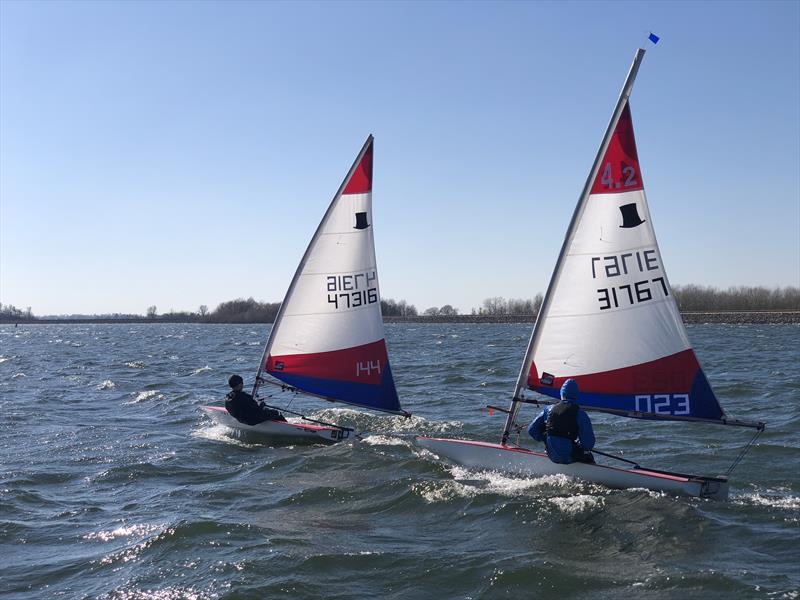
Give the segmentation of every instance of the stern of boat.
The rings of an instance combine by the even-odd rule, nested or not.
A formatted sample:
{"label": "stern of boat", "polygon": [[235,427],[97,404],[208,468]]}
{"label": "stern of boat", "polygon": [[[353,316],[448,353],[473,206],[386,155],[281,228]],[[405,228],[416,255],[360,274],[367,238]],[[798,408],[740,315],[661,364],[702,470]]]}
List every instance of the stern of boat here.
{"label": "stern of boat", "polygon": [[724,501],[728,500],[729,492],[729,482],[726,476],[721,476],[717,477],[709,477],[701,479],[700,497],[720,501]]}

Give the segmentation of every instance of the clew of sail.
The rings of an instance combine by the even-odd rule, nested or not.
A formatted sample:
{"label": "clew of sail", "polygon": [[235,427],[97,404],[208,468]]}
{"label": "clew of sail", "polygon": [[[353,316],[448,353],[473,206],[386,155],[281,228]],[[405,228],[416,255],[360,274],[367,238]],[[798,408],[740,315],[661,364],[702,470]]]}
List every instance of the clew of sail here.
{"label": "clew of sail", "polygon": [[380,297],[372,228],[372,175],[373,139],[370,135],[331,203],[308,247],[280,309],[265,349],[261,369],[295,388],[327,399],[393,413],[402,413],[389,363],[380,306]]}
{"label": "clew of sail", "polygon": [[528,359],[527,388],[557,399],[561,384],[570,377],[579,382],[582,406],[636,417],[719,421],[726,418],[691,347],[664,268],[644,190],[629,105],[627,98],[584,202],[579,207],[549,291],[550,298],[539,317]]}

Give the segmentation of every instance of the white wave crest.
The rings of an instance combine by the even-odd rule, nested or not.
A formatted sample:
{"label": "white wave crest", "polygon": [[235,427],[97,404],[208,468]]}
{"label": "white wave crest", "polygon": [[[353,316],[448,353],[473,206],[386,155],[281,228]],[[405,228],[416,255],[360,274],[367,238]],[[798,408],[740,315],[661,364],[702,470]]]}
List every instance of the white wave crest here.
{"label": "white wave crest", "polygon": [[759,493],[737,495],[733,499],[734,503],[742,505],[764,506],[795,511],[800,510],[800,497],[788,495],[770,495],[767,491],[767,496]]}
{"label": "white wave crest", "polygon": [[385,431],[390,431],[407,432],[416,434],[429,433],[445,433],[454,430],[460,430],[464,424],[459,421],[429,421],[423,417],[415,415],[407,418],[400,416],[385,417],[381,419],[382,425],[386,424],[387,428],[380,428]]}
{"label": "white wave crest", "polygon": [[533,477],[515,477],[496,471],[471,471],[461,466],[453,466],[448,469],[456,480],[466,480],[483,482],[485,492],[489,493],[511,497],[523,495],[532,490],[538,490],[542,488],[568,488],[575,485],[575,481],[563,474],[558,474]]}
{"label": "white wave crest", "polygon": [[370,435],[362,439],[362,443],[378,446],[411,446],[410,442],[401,438],[377,434],[375,435]]}
{"label": "white wave crest", "polygon": [[318,410],[308,415],[316,419],[340,423],[346,420],[357,423],[360,430],[383,434],[403,433],[422,434],[445,433],[461,429],[463,425],[460,421],[429,421],[423,417],[415,415],[408,417],[398,415],[374,416],[351,408],[337,407]]}
{"label": "white wave crest", "polygon": [[573,516],[595,508],[601,508],[605,505],[605,500],[602,496],[582,495],[575,495],[573,496],[549,498],[548,501],[556,507],[560,511],[568,515]]}
{"label": "white wave crest", "polygon": [[90,540],[97,540],[103,542],[109,541],[120,537],[141,536],[147,535],[154,531],[159,531],[163,529],[165,525],[145,524],[137,524],[139,525],[122,526],[112,530],[92,532],[83,536],[83,539]]}
{"label": "white wave crest", "polygon": [[446,481],[429,481],[413,484],[411,487],[412,492],[419,495],[424,501],[430,504],[441,502],[446,502],[459,497],[469,498],[475,496],[480,492],[477,488],[451,480]]}
{"label": "white wave crest", "polygon": [[256,444],[249,444],[244,442],[236,437],[231,435],[231,429],[223,425],[215,424],[204,426],[192,432],[190,436],[220,442],[243,448],[259,448],[260,446]]}
{"label": "white wave crest", "polygon": [[105,380],[97,386],[97,389],[100,390],[114,389],[116,386],[114,382],[110,380]]}
{"label": "white wave crest", "polygon": [[145,363],[142,361],[131,361],[125,363],[125,366],[131,368],[139,369],[143,369],[145,367]]}
{"label": "white wave crest", "polygon": [[20,378],[27,377],[27,375],[21,372],[19,372],[15,374],[10,378],[15,379]]}
{"label": "white wave crest", "polygon": [[152,399],[162,400],[166,397],[157,390],[148,390],[146,391],[140,392],[129,402],[124,404],[133,404]]}
{"label": "white wave crest", "polygon": [[137,559],[143,550],[147,549],[151,545],[159,538],[163,536],[174,534],[174,528],[164,529],[158,526],[156,531],[150,532],[155,534],[141,542],[117,552],[112,553],[102,558],[99,562],[102,565],[109,565],[118,562],[128,562]]}
{"label": "white wave crest", "polygon": [[204,373],[211,372],[212,370],[209,366],[205,366],[197,369],[193,371],[192,375],[196,375]]}

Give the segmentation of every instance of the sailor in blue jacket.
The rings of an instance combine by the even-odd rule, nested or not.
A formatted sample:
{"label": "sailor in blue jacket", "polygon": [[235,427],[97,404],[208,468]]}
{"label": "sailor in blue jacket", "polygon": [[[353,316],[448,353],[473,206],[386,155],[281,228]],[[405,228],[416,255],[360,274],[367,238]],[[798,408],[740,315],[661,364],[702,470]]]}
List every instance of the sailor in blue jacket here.
{"label": "sailor in blue jacket", "polygon": [[567,379],[560,390],[561,400],[558,404],[546,406],[536,418],[529,424],[528,432],[535,440],[544,442],[548,456],[554,463],[567,464],[574,462],[595,463],[590,450],[594,447],[595,439],[591,422],[585,411],[578,406],[578,383],[573,379]]}

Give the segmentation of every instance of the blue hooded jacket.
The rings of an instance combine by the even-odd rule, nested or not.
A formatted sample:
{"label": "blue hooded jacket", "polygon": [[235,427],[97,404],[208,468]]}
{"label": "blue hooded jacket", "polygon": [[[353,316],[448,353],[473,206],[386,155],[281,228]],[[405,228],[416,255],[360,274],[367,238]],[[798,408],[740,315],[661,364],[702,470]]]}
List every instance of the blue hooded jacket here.
{"label": "blue hooded jacket", "polygon": [[[546,436],[546,423],[550,412],[554,405],[547,405],[531,423],[528,428],[529,436],[538,441],[544,441],[549,458],[555,463],[568,464],[573,462],[573,441],[561,436]],[[578,437],[578,445],[584,450],[589,451],[594,447],[595,439],[591,422],[586,412],[579,408],[577,415]],[[561,388],[562,401],[576,403],[578,394],[578,386],[574,380],[568,379]]]}

